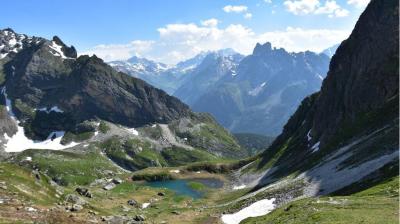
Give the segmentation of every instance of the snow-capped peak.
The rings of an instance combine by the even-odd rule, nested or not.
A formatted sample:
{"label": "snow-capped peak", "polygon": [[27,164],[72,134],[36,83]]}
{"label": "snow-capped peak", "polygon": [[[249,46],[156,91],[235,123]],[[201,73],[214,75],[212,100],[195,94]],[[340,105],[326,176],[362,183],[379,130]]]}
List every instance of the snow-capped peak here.
{"label": "snow-capped peak", "polygon": [[54,41],[51,41],[51,45],[50,43],[49,48],[52,50],[48,51],[55,56],[60,57],[63,59],[72,59],[74,58],[66,57],[62,49],[63,46],[62,46],[58,44]]}
{"label": "snow-capped peak", "polygon": [[26,41],[31,42],[32,38],[25,35],[15,33],[13,30],[9,29],[3,29],[5,30],[0,30],[0,59],[6,58],[5,57],[11,52],[17,53],[21,50],[22,50]]}

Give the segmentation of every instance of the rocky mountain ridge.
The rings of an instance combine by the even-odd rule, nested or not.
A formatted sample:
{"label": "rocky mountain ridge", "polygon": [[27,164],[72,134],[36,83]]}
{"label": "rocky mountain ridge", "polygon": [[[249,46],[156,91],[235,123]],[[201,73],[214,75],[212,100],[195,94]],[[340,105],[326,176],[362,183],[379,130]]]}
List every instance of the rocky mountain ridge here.
{"label": "rocky mountain ridge", "polygon": [[172,95],[185,81],[189,79],[187,76],[195,71],[195,70],[203,61],[208,55],[217,55],[221,57],[228,57],[237,54],[233,49],[223,49],[215,52],[211,51],[201,52],[192,58],[182,61],[175,65],[168,65],[158,62],[153,61],[148,59],[135,56],[125,61],[113,61],[108,63],[117,70],[138,78],[142,79],[156,87],[161,89]]}
{"label": "rocky mountain ridge", "polygon": [[[5,46],[2,52],[7,54],[0,61],[0,71],[3,99],[2,115],[0,124],[3,134],[8,133],[2,136],[3,145],[12,142],[18,142],[14,137],[18,137],[33,145],[34,141],[51,142],[56,139],[61,144],[58,148],[68,148],[63,145],[73,142],[79,142],[71,146],[81,147],[86,142],[98,139],[104,141],[108,135],[98,138],[100,123],[104,121],[117,126],[115,135],[125,138],[127,132],[133,138],[139,138],[139,141],[154,141],[154,147],[147,148],[153,153],[158,154],[165,148],[178,147],[191,149],[195,147],[202,159],[224,156],[242,156],[246,154],[227,131],[220,127],[212,118],[205,115],[193,113],[188,106],[177,99],[141,80],[116,71],[111,67],[95,56],[77,56],[75,48],[66,46],[58,37],[54,37],[52,41],[42,38],[33,38],[15,33],[11,29],[0,31],[0,39]],[[146,133],[134,129],[151,126],[157,124],[170,126],[161,130],[155,128],[149,140]],[[16,49],[9,47],[15,45],[15,36],[21,43]],[[225,136],[226,143],[219,140],[217,136]],[[198,125],[197,130],[185,125],[190,125]],[[178,126],[171,126],[182,121],[186,122]],[[158,143],[161,141],[168,142],[172,144]],[[147,166],[161,165],[151,163]],[[234,153],[230,155],[231,148]],[[205,155],[200,151],[205,150]],[[120,143],[117,139],[115,144]]]}
{"label": "rocky mountain ridge", "polygon": [[[284,124],[300,103],[302,98],[316,91],[318,91],[327,71],[329,59],[326,55],[309,52],[293,53],[287,52],[283,49],[272,48],[270,42],[263,45],[259,44],[254,48],[253,54],[247,56],[241,60],[233,74],[224,76],[200,95],[196,101],[186,102],[196,111],[201,111],[208,112],[215,116],[219,122],[233,132],[244,132],[265,134],[271,136],[275,136],[279,134]],[[181,96],[175,94],[178,98]]]}

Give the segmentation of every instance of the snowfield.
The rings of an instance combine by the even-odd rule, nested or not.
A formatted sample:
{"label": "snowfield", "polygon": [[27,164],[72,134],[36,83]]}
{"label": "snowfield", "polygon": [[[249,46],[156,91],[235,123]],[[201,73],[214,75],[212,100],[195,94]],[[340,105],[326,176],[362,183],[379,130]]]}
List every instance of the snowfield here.
{"label": "snowfield", "polygon": [[50,133],[46,140],[42,141],[35,141],[30,139],[25,136],[23,127],[18,126],[18,131],[14,135],[10,137],[6,134],[4,134],[4,138],[8,141],[4,146],[6,152],[19,152],[23,151],[27,149],[41,149],[60,150],[72,147],[79,144],[73,142],[67,145],[62,145],[61,140],[65,133],[64,131],[57,131]]}
{"label": "snowfield", "polygon": [[17,131],[13,136],[8,136],[8,134],[4,133],[4,138],[6,141],[4,148],[6,152],[18,152],[23,151],[27,149],[42,149],[59,150],[72,147],[79,144],[73,142],[67,145],[62,145],[61,140],[65,133],[64,131],[55,131],[49,134],[46,140],[42,141],[35,141],[30,139],[25,136],[24,129],[19,123],[15,115],[12,110],[12,104],[10,99],[8,99],[5,86],[1,91],[5,98],[6,102],[6,109],[8,114],[17,126]]}
{"label": "snowfield", "polygon": [[243,220],[250,217],[256,217],[265,215],[272,211],[275,207],[274,203],[275,199],[276,198],[272,198],[270,199],[264,199],[256,202],[247,207],[246,207],[235,213],[222,215],[221,219],[222,219],[223,223],[228,224],[238,224]]}

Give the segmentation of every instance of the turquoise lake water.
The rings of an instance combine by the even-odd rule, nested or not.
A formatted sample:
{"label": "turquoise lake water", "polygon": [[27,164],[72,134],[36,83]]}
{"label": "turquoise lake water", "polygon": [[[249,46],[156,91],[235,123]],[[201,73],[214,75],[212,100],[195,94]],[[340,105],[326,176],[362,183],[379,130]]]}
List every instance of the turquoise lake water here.
{"label": "turquoise lake water", "polygon": [[182,195],[191,197],[194,199],[198,199],[203,197],[205,193],[198,191],[197,191],[189,187],[189,183],[192,182],[198,182],[210,188],[219,188],[223,187],[223,182],[217,179],[209,178],[200,178],[196,179],[186,179],[184,180],[180,179],[176,180],[158,181],[148,182],[144,185],[157,188],[166,188],[173,191],[178,195]]}

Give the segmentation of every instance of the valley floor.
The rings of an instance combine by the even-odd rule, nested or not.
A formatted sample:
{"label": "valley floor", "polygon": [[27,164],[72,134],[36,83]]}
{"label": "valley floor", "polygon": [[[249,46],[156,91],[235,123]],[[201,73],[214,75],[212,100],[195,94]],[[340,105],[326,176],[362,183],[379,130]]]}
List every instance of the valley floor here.
{"label": "valley floor", "polygon": [[[270,197],[274,192],[265,193],[246,200],[235,200],[249,193],[248,189],[237,190],[233,191],[229,176],[222,174],[211,173],[204,171],[188,171],[182,167],[174,168],[156,168],[139,171],[136,175],[143,179],[151,178],[160,174],[169,174],[174,178],[216,178],[224,182],[225,186],[219,190],[197,185],[194,187],[201,190],[206,194],[204,198],[194,200],[190,197],[180,196],[169,190],[147,187],[140,182],[131,180],[132,174],[114,170],[115,176],[109,178],[119,178],[124,182],[109,191],[102,189],[103,185],[94,182],[85,186],[92,193],[92,198],[80,196],[84,202],[74,210],[74,205],[81,203],[76,201],[70,202],[70,195],[78,195],[74,188],[82,185],[72,184],[65,186],[56,185],[46,174],[33,172],[25,165],[30,161],[21,161],[18,165],[4,162],[0,164],[0,223],[127,223],[143,216],[145,219],[144,223],[221,223],[221,213],[232,213],[258,200],[262,197]],[[399,178],[395,177],[386,182],[358,193],[347,196],[338,196],[301,199],[281,206],[266,216],[247,219],[240,223],[363,223],[397,223],[399,212],[399,191],[398,184]],[[126,202],[133,198],[138,204],[131,206]]]}

